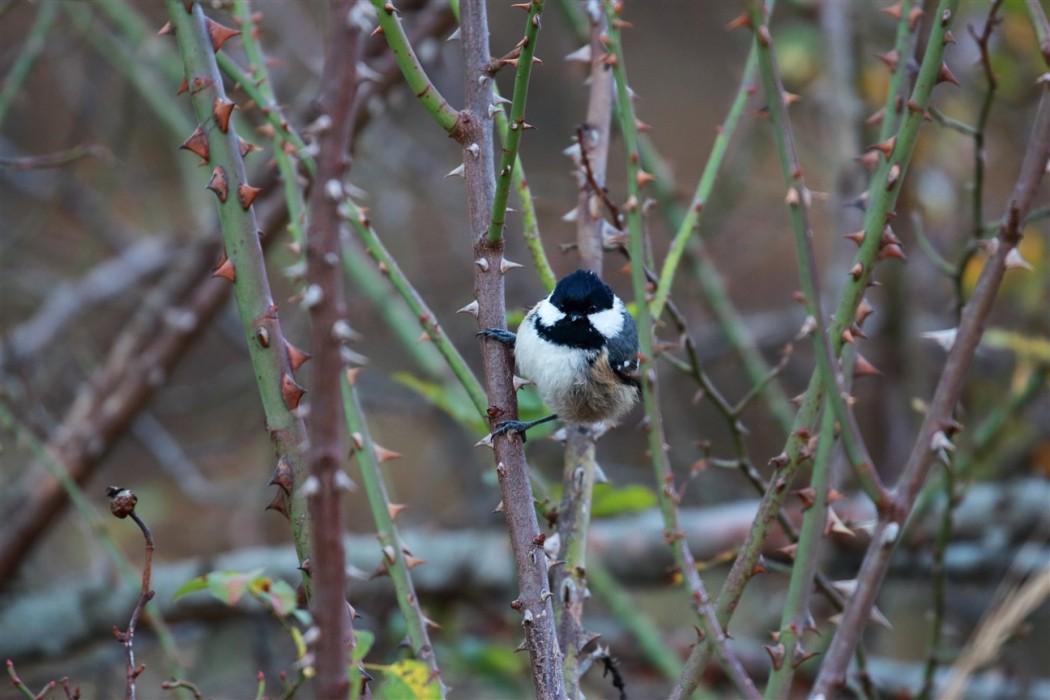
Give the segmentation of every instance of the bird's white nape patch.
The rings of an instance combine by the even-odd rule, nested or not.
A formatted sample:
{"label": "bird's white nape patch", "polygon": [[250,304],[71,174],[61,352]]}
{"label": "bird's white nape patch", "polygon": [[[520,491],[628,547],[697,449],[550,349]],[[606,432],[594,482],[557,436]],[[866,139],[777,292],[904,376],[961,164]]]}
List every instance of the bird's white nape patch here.
{"label": "bird's white nape patch", "polygon": [[624,315],[625,310],[622,301],[616,297],[612,308],[590,314],[588,318],[592,326],[605,338],[611,338],[620,333],[624,325]]}
{"label": "bird's white nape patch", "polygon": [[539,302],[536,307],[536,314],[541,324],[546,327],[552,327],[560,320],[565,318],[565,314],[552,304],[549,297]]}

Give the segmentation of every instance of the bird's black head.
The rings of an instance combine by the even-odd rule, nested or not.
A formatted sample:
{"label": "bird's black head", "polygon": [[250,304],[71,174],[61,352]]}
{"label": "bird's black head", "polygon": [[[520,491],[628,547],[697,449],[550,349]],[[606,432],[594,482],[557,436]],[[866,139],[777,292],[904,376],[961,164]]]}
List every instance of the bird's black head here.
{"label": "bird's black head", "polygon": [[571,317],[582,318],[590,314],[613,308],[614,295],[611,289],[593,272],[586,270],[577,270],[559,281],[549,300],[559,310]]}

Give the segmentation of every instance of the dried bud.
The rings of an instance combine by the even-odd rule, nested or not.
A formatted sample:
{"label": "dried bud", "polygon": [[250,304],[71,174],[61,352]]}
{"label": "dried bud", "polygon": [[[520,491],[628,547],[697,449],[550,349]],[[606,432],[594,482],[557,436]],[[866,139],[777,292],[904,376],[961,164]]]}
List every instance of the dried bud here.
{"label": "dried bud", "polygon": [[133,513],[137,502],[137,497],[131,490],[121,487],[111,486],[107,488],[106,494],[110,499],[110,509],[112,514],[118,518],[124,519]]}

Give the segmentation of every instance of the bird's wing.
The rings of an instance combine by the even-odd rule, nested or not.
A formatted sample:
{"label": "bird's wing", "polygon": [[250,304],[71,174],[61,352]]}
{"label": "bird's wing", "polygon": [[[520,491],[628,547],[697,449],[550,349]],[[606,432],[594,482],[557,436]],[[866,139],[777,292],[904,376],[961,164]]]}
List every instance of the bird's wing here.
{"label": "bird's wing", "polygon": [[636,384],[637,380],[636,373],[639,365],[638,358],[638,340],[637,329],[633,317],[624,309],[624,325],[621,333],[607,341],[609,362],[614,371],[622,378]]}

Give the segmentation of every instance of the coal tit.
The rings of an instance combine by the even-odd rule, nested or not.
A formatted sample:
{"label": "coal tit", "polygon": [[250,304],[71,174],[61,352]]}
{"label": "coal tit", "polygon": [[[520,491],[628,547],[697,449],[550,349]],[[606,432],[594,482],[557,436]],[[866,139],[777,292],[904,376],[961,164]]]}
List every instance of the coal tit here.
{"label": "coal tit", "polygon": [[638,367],[638,337],[635,323],[622,302],[595,273],[584,270],[577,270],[559,281],[552,293],[533,307],[525,316],[516,335],[504,329],[486,329],[479,334],[513,347],[519,373],[536,384],[542,400],[557,413],[531,422],[505,421],[498,424],[493,436],[510,431],[518,432],[524,439],[526,430],[538,424],[559,418],[569,421],[591,424],[620,418],[630,410],[638,398],[640,387],[636,374]]}

